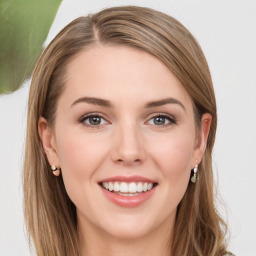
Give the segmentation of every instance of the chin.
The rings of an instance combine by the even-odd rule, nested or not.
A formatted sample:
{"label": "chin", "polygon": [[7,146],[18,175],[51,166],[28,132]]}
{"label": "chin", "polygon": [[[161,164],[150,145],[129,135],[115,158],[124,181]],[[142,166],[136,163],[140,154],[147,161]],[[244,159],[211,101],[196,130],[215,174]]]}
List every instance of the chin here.
{"label": "chin", "polygon": [[111,227],[111,229],[105,230],[109,235],[117,239],[128,239],[126,240],[135,239],[139,239],[144,237],[148,235],[152,230],[148,227],[143,227],[136,225],[115,225],[115,228]]}
{"label": "chin", "polygon": [[155,213],[155,214],[150,216],[150,213],[146,214],[142,210],[142,214],[133,214],[135,213],[126,214],[112,215],[112,218],[107,222],[105,222],[106,218],[101,224],[101,229],[105,230],[106,233],[113,237],[117,239],[139,239],[145,237],[149,235],[165,223],[165,222],[162,223],[158,216],[159,214]]}

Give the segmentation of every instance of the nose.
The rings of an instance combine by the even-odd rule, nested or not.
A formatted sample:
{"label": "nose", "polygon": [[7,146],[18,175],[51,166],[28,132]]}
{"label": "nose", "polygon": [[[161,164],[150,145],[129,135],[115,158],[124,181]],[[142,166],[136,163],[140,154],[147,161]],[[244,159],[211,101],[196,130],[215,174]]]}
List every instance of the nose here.
{"label": "nose", "polygon": [[132,123],[124,125],[121,127],[116,127],[116,129],[113,140],[112,156],[112,160],[116,163],[126,165],[135,165],[143,163],[145,161],[146,157],[145,142],[144,144],[142,133],[140,130],[140,128],[135,125],[137,124],[130,124]]}

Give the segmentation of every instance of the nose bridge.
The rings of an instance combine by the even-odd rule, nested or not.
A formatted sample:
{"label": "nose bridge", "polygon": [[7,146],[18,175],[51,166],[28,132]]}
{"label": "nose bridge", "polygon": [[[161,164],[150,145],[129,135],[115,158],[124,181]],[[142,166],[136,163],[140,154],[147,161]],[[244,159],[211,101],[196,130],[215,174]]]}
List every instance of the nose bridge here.
{"label": "nose bridge", "polygon": [[115,132],[114,137],[115,144],[113,150],[113,160],[119,162],[126,164],[139,163],[144,161],[145,159],[146,154],[145,149],[143,143],[143,138],[141,129],[136,121],[128,118],[123,118],[122,122],[120,122],[117,126]]}

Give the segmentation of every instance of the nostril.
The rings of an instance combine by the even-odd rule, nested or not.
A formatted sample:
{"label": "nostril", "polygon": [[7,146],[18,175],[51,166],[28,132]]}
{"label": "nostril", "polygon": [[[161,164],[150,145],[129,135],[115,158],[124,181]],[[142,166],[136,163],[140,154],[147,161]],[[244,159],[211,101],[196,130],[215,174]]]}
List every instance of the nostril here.
{"label": "nostril", "polygon": [[143,162],[142,161],[141,159],[134,159],[136,160],[130,159],[117,159],[116,162],[119,163],[123,163],[125,165],[139,164]]}

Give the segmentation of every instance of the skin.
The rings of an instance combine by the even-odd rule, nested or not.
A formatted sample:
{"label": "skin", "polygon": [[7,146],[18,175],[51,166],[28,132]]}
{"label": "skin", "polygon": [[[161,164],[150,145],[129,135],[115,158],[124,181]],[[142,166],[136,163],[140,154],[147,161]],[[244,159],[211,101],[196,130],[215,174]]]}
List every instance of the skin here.
{"label": "skin", "polygon": [[[192,100],[179,81],[162,62],[150,54],[125,46],[95,45],[78,54],[67,66],[67,80],[64,91],[57,103],[57,113],[54,128],[50,127],[45,119],[41,117],[39,123],[39,132],[49,163],[61,169],[67,193],[76,206],[82,247],[82,255],[120,255],[170,255],[168,244],[171,239],[177,206],[183,197],[189,182],[191,171],[200,162],[205,149],[211,122],[211,114],[203,114],[200,130],[196,130],[192,104]],[[139,206],[131,208],[123,208],[110,201],[104,196],[97,182],[117,175],[127,176],[138,175],[157,181],[158,185],[152,197]],[[80,97],[93,97],[108,100],[113,107],[102,106],[81,101]],[[149,102],[157,101],[171,97],[181,104],[175,102],[153,107],[144,107]],[[95,125],[83,116],[95,112],[103,116],[99,125]],[[159,123],[156,118],[158,114],[171,116],[175,123],[163,117]]]}

